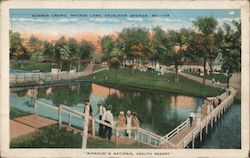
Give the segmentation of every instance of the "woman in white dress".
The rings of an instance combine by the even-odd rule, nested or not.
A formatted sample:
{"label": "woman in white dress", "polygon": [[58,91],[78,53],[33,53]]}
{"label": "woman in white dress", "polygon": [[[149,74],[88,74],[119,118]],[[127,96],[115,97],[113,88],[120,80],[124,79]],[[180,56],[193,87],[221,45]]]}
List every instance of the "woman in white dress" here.
{"label": "woman in white dress", "polygon": [[127,121],[126,127],[128,128],[126,131],[126,133],[127,133],[129,138],[131,138],[131,129],[129,129],[130,128],[132,127],[132,118],[131,111],[127,111],[126,121]]}

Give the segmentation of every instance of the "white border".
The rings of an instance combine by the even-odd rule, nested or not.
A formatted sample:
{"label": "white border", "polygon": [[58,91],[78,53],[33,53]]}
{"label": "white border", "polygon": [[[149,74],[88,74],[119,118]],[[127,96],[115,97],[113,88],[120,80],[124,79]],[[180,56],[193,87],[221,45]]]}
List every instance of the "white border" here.
{"label": "white border", "polygon": [[[249,4],[247,1],[220,1],[221,3],[217,1],[175,1],[177,2],[169,1],[72,1],[45,1],[10,1],[10,2],[1,2],[1,46],[1,60],[0,64],[1,72],[1,95],[0,99],[1,111],[1,156],[12,157],[63,157],[80,157],[84,156],[93,157],[97,157],[95,154],[88,155],[87,152],[92,152],[96,151],[103,152],[110,152],[117,151],[115,152],[128,151],[134,153],[141,151],[142,152],[168,152],[169,156],[156,156],[159,157],[248,157],[249,145],[249,77]],[[241,91],[242,96],[241,111],[242,120],[241,121],[242,149],[233,149],[235,150],[227,149],[226,150],[220,149],[185,149],[179,150],[171,149],[173,150],[159,149],[105,149],[88,149],[84,150],[78,149],[9,149],[9,81],[9,75],[8,77],[9,69],[9,39],[8,35],[9,31],[9,8],[97,8],[140,8],[138,9],[148,8],[185,9],[241,9],[242,31],[242,86]],[[110,155],[100,155],[99,157],[110,157]],[[123,155],[121,156],[111,156],[114,157],[127,157]],[[155,157],[153,156],[144,156],[146,157]],[[142,156],[136,156],[139,157],[144,157]]]}

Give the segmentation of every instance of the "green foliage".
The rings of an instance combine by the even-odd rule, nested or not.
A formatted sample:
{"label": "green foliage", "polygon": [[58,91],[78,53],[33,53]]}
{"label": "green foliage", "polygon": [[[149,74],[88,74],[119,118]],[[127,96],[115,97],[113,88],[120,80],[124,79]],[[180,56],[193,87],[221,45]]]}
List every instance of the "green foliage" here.
{"label": "green foliage", "polygon": [[229,80],[232,75],[232,73],[236,73],[241,71],[241,22],[233,21],[233,26],[234,24],[235,29],[232,29],[231,26],[227,25],[225,25],[226,33],[224,38],[223,53],[223,62],[222,69],[223,69],[227,72],[228,76],[228,80],[227,85],[229,88]]}
{"label": "green foliage", "polygon": [[12,119],[23,116],[29,115],[30,113],[20,110],[14,107],[11,107],[10,110],[10,119]]}
{"label": "green foliage", "polygon": [[193,25],[197,27],[202,34],[206,36],[215,32],[213,31],[215,30],[218,23],[215,18],[211,17],[198,17],[194,22],[193,20]]}
{"label": "green foliage", "polygon": [[135,58],[139,58],[143,57],[144,54],[146,54],[146,48],[148,47],[150,39],[149,38],[149,30],[145,29],[147,28],[135,27],[132,27],[128,28],[124,28],[120,34],[119,33],[117,44],[124,52],[127,56],[127,57],[131,59]]}
{"label": "green foliage", "polygon": [[101,48],[103,55],[102,60],[106,61],[107,60],[110,58],[110,55],[114,47],[115,43],[116,42],[112,39],[115,38],[109,35],[106,35],[102,37],[101,42]]}
{"label": "green foliage", "polygon": [[[78,134],[74,134],[70,132],[69,132],[64,128],[60,129],[56,126],[50,126],[39,130],[33,134],[26,136],[25,136],[11,140],[10,144],[10,148],[81,148],[82,142],[82,136]],[[130,145],[116,145],[115,143],[106,141],[107,140],[95,140],[91,138],[88,138],[87,144],[87,148],[151,148],[147,146],[140,143],[136,144],[137,143]]]}
{"label": "green foliage", "polygon": [[50,42],[46,41],[44,41],[43,48],[43,52],[44,58],[51,59],[53,59],[54,62],[54,54],[55,56],[53,49],[54,49],[52,44]]}
{"label": "green foliage", "polygon": [[116,68],[120,67],[121,66],[123,61],[126,59],[126,54],[122,52],[119,48],[114,48],[111,53],[110,56],[109,62],[111,67]]}
{"label": "green foliage", "polygon": [[79,49],[80,53],[80,57],[82,60],[86,60],[90,59],[92,53],[94,53],[95,49],[96,49],[94,45],[91,43],[85,40],[82,40],[80,43]]}
{"label": "green foliage", "polygon": [[60,129],[56,126],[51,126],[39,130],[33,134],[31,135],[18,138],[15,139],[10,142],[10,147],[13,148],[60,148],[80,148],[81,146],[81,137],[79,134],[75,135],[69,132],[67,132],[65,128],[61,129]]}
{"label": "green foliage", "polygon": [[13,59],[17,59],[18,65],[20,60],[21,62],[21,67],[23,67],[23,60],[31,58],[30,57],[30,56],[28,52],[27,53],[27,49],[23,46],[23,40],[20,35],[20,33],[16,32],[14,32],[10,31],[10,58]]}

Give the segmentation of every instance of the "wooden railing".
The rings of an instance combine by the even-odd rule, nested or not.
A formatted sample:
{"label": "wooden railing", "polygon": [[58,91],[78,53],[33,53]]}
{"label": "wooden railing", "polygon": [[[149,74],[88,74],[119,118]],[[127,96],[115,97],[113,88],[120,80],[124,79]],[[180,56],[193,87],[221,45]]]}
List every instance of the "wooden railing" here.
{"label": "wooden railing", "polygon": [[77,78],[81,76],[86,76],[92,74],[108,69],[109,68],[102,68],[100,69],[99,69],[90,73],[86,72],[82,72],[70,73],[69,72],[63,73],[54,74],[48,73],[33,73],[29,74],[27,73],[23,73],[23,75],[19,75],[15,74],[16,75],[11,74],[9,78],[10,79],[10,83],[22,82],[33,81],[42,81],[59,80],[67,80]]}
{"label": "wooden railing", "polygon": [[[221,113],[224,113],[227,108],[233,103],[234,97],[236,95],[236,91],[231,89],[231,93],[228,97],[227,92],[223,93],[220,97],[224,97],[224,99],[221,103],[221,104],[217,106],[214,110],[203,119],[200,124],[196,125],[196,127],[184,137],[182,139],[182,141],[181,141],[177,144],[176,145],[166,141],[161,142],[161,144],[167,143],[176,149],[179,148],[185,148],[192,140],[192,145],[194,148],[194,141],[195,137],[199,135],[200,132],[200,139],[202,139],[202,132],[203,128],[206,128],[206,132],[207,132],[207,128],[209,124],[210,123],[213,128],[213,120],[217,121],[217,118],[220,117]],[[171,134],[172,130],[171,132],[168,134]],[[174,128],[173,132],[175,130]],[[167,139],[168,140],[171,138]],[[176,132],[175,134],[177,134]]]}
{"label": "wooden railing", "polygon": [[[95,138],[96,134],[95,131],[96,133],[95,125],[96,123],[104,125],[110,127],[115,131],[116,139],[118,138],[117,131],[128,130],[135,130],[137,135],[135,141],[141,142],[141,143],[158,147],[159,144],[162,137],[154,133],[141,128],[137,128],[133,127],[129,128],[128,127],[122,128],[117,128],[114,123],[114,125],[111,125],[103,121],[93,117],[89,116],[89,119],[92,120],[92,134]],[[86,114],[82,113],[62,104],[57,107],[50,104],[42,100],[36,100],[38,99],[35,100],[34,113],[38,114],[37,113],[37,109],[38,103],[40,104],[58,111],[58,121],[59,127],[63,126],[66,123],[67,126],[70,127],[72,126],[72,116],[78,117],[78,118],[82,119],[86,118]],[[62,117],[61,118],[63,112],[67,114],[68,114],[68,121],[61,121],[63,120]],[[85,125],[89,123],[88,122],[87,120],[84,120],[84,124],[83,125],[84,127],[82,132],[84,133],[84,130],[87,130],[88,126]],[[87,134],[85,137],[83,133],[84,138],[83,139],[87,140]]]}
{"label": "wooden railing", "polygon": [[[168,141],[179,133],[179,132],[190,124],[190,123],[189,119],[186,119],[186,120],[174,129],[167,134],[161,138],[160,145],[164,144],[166,145],[167,143],[171,146],[175,148],[177,147]],[[227,100],[230,99],[228,98],[233,99],[236,93],[236,91],[231,88],[230,90],[231,94],[232,95],[228,96],[228,92],[225,92],[220,95],[219,98],[221,98],[222,101],[221,104],[216,107],[206,118],[207,119],[212,117],[213,118],[216,112],[217,115],[218,113],[218,111],[225,106],[229,106],[232,102],[231,101],[233,100],[230,100],[229,104]],[[185,141],[181,143],[184,144],[185,144]],[[185,140],[184,138],[183,140]],[[197,113],[196,114],[197,116]],[[188,138],[188,135],[187,136]]]}

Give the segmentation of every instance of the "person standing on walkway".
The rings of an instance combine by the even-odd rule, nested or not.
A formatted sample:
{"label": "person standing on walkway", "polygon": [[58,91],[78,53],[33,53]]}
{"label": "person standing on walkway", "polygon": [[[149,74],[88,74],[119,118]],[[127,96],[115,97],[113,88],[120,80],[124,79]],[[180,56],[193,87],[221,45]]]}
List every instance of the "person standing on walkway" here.
{"label": "person standing on walkway", "polygon": [[135,140],[137,140],[137,132],[140,125],[139,118],[138,120],[137,114],[138,113],[134,112],[132,114],[132,119],[131,123],[133,128],[137,128],[132,130],[132,134],[135,136]]}
{"label": "person standing on walkway", "polygon": [[[104,107],[102,102],[100,100],[97,104],[99,113],[99,120],[102,120],[102,117],[105,112],[106,112],[106,108]],[[99,126],[99,137],[100,135],[103,139],[104,137],[104,128],[103,124],[100,123]]]}
{"label": "person standing on walkway", "polygon": [[198,107],[197,112],[197,120],[196,124],[197,126],[200,125],[201,121],[201,107]]}
{"label": "person standing on walkway", "polygon": [[131,137],[131,132],[132,122],[132,118],[131,111],[127,111],[126,121],[127,119],[126,128],[127,128],[126,133],[130,139]]}
{"label": "person standing on walkway", "polygon": [[107,111],[105,111],[102,117],[102,121],[103,121],[109,124],[111,126],[106,126],[105,124],[104,131],[104,135],[106,139],[107,136],[109,141],[111,140],[112,132],[113,118],[112,109],[112,105],[109,105],[107,109]]}
{"label": "person standing on walkway", "polygon": [[193,120],[195,116],[195,115],[192,110],[190,113],[189,121],[190,119],[190,127],[192,127]]}
{"label": "person standing on walkway", "polygon": [[86,110],[89,114],[88,131],[88,133],[92,133],[92,110],[93,112],[91,104],[89,103],[89,99],[85,99],[85,101],[84,99],[85,105],[84,114]]}
{"label": "person standing on walkway", "polygon": [[123,131],[124,131],[125,126],[126,128],[126,118],[123,111],[122,110],[119,114],[118,118],[117,127],[118,128],[117,135],[120,136],[122,132]]}

